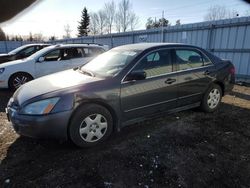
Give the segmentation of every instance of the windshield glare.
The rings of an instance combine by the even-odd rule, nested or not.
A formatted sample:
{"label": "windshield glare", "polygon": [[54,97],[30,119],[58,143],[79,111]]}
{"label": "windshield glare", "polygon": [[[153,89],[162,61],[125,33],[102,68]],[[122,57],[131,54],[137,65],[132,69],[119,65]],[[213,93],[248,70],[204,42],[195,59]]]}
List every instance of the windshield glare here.
{"label": "windshield glare", "polygon": [[31,59],[40,57],[41,56],[45,53],[50,49],[53,49],[55,47],[53,46],[49,46],[47,47],[46,47],[40,50],[28,57],[29,58]]}
{"label": "windshield glare", "polygon": [[22,46],[15,49],[9,52],[8,54],[15,54],[22,50],[23,49],[27,47],[26,45],[24,46]]}
{"label": "windshield glare", "polygon": [[83,70],[87,70],[91,72],[105,76],[114,76],[118,74],[125,66],[135,58],[138,53],[139,52],[133,51],[124,51],[112,50],[107,52],[106,52],[98,56],[85,65],[80,68]]}

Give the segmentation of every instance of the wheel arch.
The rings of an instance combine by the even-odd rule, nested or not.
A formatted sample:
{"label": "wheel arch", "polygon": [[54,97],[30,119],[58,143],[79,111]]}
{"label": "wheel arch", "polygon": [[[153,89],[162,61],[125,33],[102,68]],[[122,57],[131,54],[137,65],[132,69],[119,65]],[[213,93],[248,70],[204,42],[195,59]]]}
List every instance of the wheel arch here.
{"label": "wheel arch", "polygon": [[224,94],[225,86],[223,82],[219,81],[215,81],[212,83],[219,85],[221,88],[222,92],[222,96],[224,96]]}
{"label": "wheel arch", "polygon": [[69,133],[69,129],[70,123],[76,112],[79,108],[81,108],[86,105],[90,104],[94,104],[99,105],[107,109],[110,113],[112,117],[113,121],[113,131],[115,131],[119,130],[120,126],[119,125],[118,116],[114,109],[111,106],[104,102],[99,100],[89,100],[91,101],[87,100],[89,101],[83,101],[79,102],[79,103],[73,111],[69,119],[68,124],[67,132]]}
{"label": "wheel arch", "polygon": [[31,74],[27,72],[23,71],[19,71],[17,72],[16,72],[10,75],[8,81],[8,85],[10,88],[10,81],[13,76],[19,74],[25,74],[29,76],[33,79],[34,79],[34,76]]}

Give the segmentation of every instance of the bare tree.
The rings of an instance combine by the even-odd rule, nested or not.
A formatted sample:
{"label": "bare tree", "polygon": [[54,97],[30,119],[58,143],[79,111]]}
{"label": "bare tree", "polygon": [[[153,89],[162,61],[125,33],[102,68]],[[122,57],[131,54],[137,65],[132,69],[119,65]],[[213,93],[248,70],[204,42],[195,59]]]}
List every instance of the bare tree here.
{"label": "bare tree", "polygon": [[130,16],[129,24],[130,26],[131,31],[133,31],[135,29],[139,22],[139,18],[133,11]]}
{"label": "bare tree", "polygon": [[121,32],[122,24],[122,20],[120,15],[121,14],[117,12],[115,15],[115,23],[116,31],[120,33]]}
{"label": "bare tree", "polygon": [[131,12],[131,8],[132,6],[129,0],[121,0],[119,4],[118,13],[119,18],[120,16],[121,26],[121,30],[124,32],[128,29],[129,25],[130,18]]}
{"label": "bare tree", "polygon": [[115,17],[116,7],[116,6],[113,0],[111,2],[105,3],[104,8],[104,13],[106,14],[105,18],[106,16],[106,22],[108,28],[107,31],[109,33],[113,32],[112,31],[112,29]]}
{"label": "bare tree", "polygon": [[106,15],[104,10],[100,10],[96,13],[93,13],[89,16],[91,16],[90,21],[90,29],[92,34],[101,34],[101,35],[105,33],[105,29],[107,24],[107,20]]}
{"label": "bare tree", "polygon": [[65,35],[62,37],[66,39],[68,38],[71,38],[71,33],[72,31],[69,24],[67,24],[65,25],[64,26]]}
{"label": "bare tree", "polygon": [[233,18],[238,16],[238,12],[234,10],[230,10],[223,6],[217,5],[213,6],[211,6],[208,10],[208,11],[204,18],[205,21],[211,21],[218,20],[222,19]]}
{"label": "bare tree", "polygon": [[124,32],[128,30],[134,30],[137,25],[138,25],[139,21],[139,19],[133,11],[132,9],[132,5],[129,0],[121,0],[118,5],[118,9],[116,9],[116,5],[114,1],[112,0],[111,2],[107,3],[105,3],[104,8],[100,10],[96,13],[92,13],[90,16],[90,26],[91,34],[100,34],[111,33],[115,25],[115,27],[117,32]]}
{"label": "bare tree", "polygon": [[104,10],[99,10],[97,14],[98,14],[99,20],[99,32],[101,35],[104,34],[104,30],[106,26],[107,22],[106,15]]}
{"label": "bare tree", "polygon": [[90,33],[93,35],[99,34],[99,18],[97,13],[91,13],[90,16]]}
{"label": "bare tree", "polygon": [[43,35],[41,34],[43,33],[37,33],[33,35],[33,40],[36,41],[43,41],[44,39]]}

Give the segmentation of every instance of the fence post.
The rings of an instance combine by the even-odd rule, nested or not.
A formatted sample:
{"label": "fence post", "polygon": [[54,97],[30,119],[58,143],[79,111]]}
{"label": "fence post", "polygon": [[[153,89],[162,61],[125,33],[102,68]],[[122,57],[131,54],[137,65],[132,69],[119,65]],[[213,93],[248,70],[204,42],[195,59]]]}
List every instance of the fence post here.
{"label": "fence post", "polygon": [[113,48],[113,37],[112,33],[110,38],[111,42],[111,48]]}
{"label": "fence post", "polygon": [[213,52],[214,50],[212,47],[214,43],[214,39],[213,41],[214,37],[214,33],[215,25],[213,24],[211,24],[211,26],[209,30],[208,37],[208,47],[207,47],[210,52]]}
{"label": "fence post", "polygon": [[163,27],[162,32],[162,43],[166,42],[165,41],[165,29]]}
{"label": "fence post", "polygon": [[8,53],[7,41],[5,40],[4,44],[5,42],[5,53]]}

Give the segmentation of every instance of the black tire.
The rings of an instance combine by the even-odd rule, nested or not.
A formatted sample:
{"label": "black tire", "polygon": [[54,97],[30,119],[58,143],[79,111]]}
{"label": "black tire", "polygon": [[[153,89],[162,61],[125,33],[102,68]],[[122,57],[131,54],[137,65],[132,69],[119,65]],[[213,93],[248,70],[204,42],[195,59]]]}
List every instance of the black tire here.
{"label": "black tire", "polygon": [[[113,120],[112,116],[108,110],[104,107],[100,105],[94,104],[88,104],[81,106],[75,113],[72,118],[68,129],[69,137],[74,144],[80,147],[90,147],[98,144],[101,143],[107,139],[111,134],[113,130]],[[102,117],[100,121],[102,124],[106,122],[107,126],[106,130],[102,129],[98,127],[98,123],[95,126],[95,121],[97,117],[97,115],[101,115]],[[97,133],[97,129],[99,133],[103,134],[103,136],[98,139],[99,138],[95,136],[94,135],[91,141],[86,141],[88,137],[88,134],[92,133],[92,135]],[[87,125],[86,120],[87,118],[91,118],[92,121],[90,126]],[[87,133],[85,132],[81,134],[80,133],[80,129],[85,130],[87,130]],[[92,124],[95,128],[91,129]],[[96,132],[92,132],[95,131],[96,129]],[[98,130],[97,127],[99,128]]]}
{"label": "black tire", "polygon": [[[220,86],[216,84],[212,84],[207,91],[203,97],[201,105],[201,109],[205,112],[212,112],[216,111],[219,107],[221,103],[222,95],[222,90]],[[212,93],[216,93],[219,97],[220,98],[216,100],[215,99],[213,103],[216,104],[217,102],[217,105],[211,105],[210,101],[209,103],[210,95],[211,91]]]}
{"label": "black tire", "polygon": [[[27,73],[16,73],[12,75],[9,80],[8,85],[9,85],[9,89],[14,91],[20,87],[22,85],[34,79],[33,78],[33,77]],[[19,85],[17,79],[21,80],[20,81],[20,83]]]}

